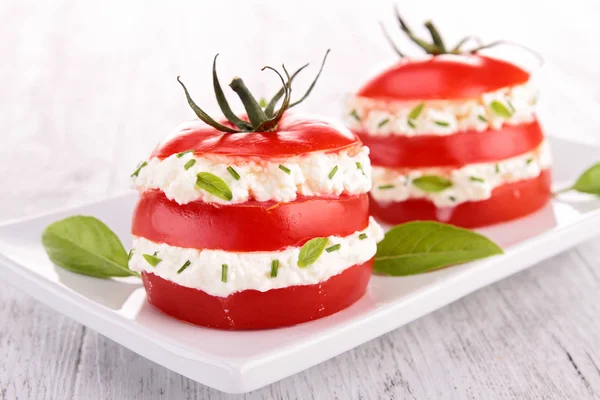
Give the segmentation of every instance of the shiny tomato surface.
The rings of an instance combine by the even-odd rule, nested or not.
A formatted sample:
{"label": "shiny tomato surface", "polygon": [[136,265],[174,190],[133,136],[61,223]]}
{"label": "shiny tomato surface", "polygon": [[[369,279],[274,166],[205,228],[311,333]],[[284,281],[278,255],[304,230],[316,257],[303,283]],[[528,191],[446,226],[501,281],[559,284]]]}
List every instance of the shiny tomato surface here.
{"label": "shiny tomato surface", "polygon": [[431,201],[424,199],[411,199],[401,202],[378,203],[371,198],[371,209],[372,215],[382,222],[390,224],[399,224],[416,220],[434,220],[467,228],[476,228],[508,221],[525,216],[536,211],[544,206],[551,199],[551,174],[549,170],[544,170],[538,177],[507,184],[498,187],[493,190],[492,195],[488,200],[462,203],[454,207],[436,207]]}
{"label": "shiny tomato surface", "polygon": [[143,272],[142,277],[149,302],[160,310],[178,319],[202,326],[230,330],[244,330],[278,328],[310,321],[330,315],[348,307],[363,296],[371,275],[374,260],[372,259],[363,264],[353,266],[321,283],[317,284],[274,289],[264,292],[249,290],[234,293],[226,297],[218,297],[210,295],[200,290],[181,286],[150,273]]}
{"label": "shiny tomato surface", "polygon": [[544,136],[540,125],[537,120],[530,123],[515,125],[505,125],[501,128],[488,130],[484,132],[472,131],[466,131],[448,135],[426,135],[409,137],[396,135],[386,136],[372,136],[362,132],[356,132],[364,144],[370,148],[370,157],[373,165],[395,168],[450,167],[460,167],[474,163],[481,163],[498,161],[517,156],[535,149],[543,142]]}
{"label": "shiny tomato surface", "polygon": [[484,93],[494,91],[505,87],[523,84],[529,80],[530,74],[516,65],[505,61],[477,54],[450,55],[446,54],[422,59],[404,59],[394,66],[384,71],[371,80],[358,91],[356,95],[376,99],[384,99],[400,101],[405,100],[457,100],[477,98]]}
{"label": "shiny tomato surface", "polygon": [[[343,125],[330,121],[312,118],[303,118],[292,115],[285,115],[274,132],[244,132],[231,134],[219,131],[198,120],[189,121],[179,126],[171,134],[172,139],[157,147],[151,157],[165,158],[176,153],[193,150],[196,155],[207,154],[242,157],[276,158],[289,157],[317,151],[334,152],[354,146],[361,145],[360,140]],[[223,125],[231,125],[224,122]]]}
{"label": "shiny tomato surface", "polygon": [[230,251],[277,251],[289,246],[300,246],[313,237],[347,236],[368,226],[369,210],[367,194],[326,198],[319,197],[309,198],[302,197],[292,202],[285,203],[249,201],[241,204],[222,205],[198,201],[180,205],[173,201],[167,199],[163,192],[156,190],[141,193],[133,215],[132,234],[159,243],[166,243],[173,246],[202,249],[220,249]]}

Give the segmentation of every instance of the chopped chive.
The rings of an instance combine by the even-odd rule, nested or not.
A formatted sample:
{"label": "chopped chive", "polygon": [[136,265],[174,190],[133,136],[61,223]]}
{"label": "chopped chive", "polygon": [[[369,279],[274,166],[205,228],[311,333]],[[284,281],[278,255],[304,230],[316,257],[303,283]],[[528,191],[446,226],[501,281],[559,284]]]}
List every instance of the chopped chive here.
{"label": "chopped chive", "polygon": [[450,126],[450,123],[449,123],[445,121],[433,121],[436,125],[444,127],[446,127]]}
{"label": "chopped chive", "polygon": [[351,116],[357,120],[358,121],[362,120],[361,119],[356,110],[353,109],[350,113],[350,117]]}
{"label": "chopped chive", "polygon": [[367,234],[363,233],[359,234],[359,240],[363,240],[367,238],[368,237]]}
{"label": "chopped chive", "polygon": [[336,244],[334,245],[329,247],[325,249],[326,252],[331,253],[331,252],[339,250],[341,248],[341,244]]}
{"label": "chopped chive", "polygon": [[416,125],[413,120],[410,119],[409,118],[407,122],[408,124],[411,128],[416,129],[417,126]]}
{"label": "chopped chive", "polygon": [[487,118],[482,115],[478,115],[478,119],[483,122],[488,123],[488,122]]}
{"label": "chopped chive", "polygon": [[378,128],[381,128],[390,122],[389,118],[387,118],[383,120],[378,123]]}
{"label": "chopped chive", "polygon": [[227,282],[228,269],[228,265],[227,264],[223,264],[222,266],[221,277],[221,281],[225,283]]}
{"label": "chopped chive", "polygon": [[193,150],[189,150],[182,152],[178,153],[176,157],[179,158],[180,158],[189,153],[193,153],[195,151]]}
{"label": "chopped chive", "polygon": [[261,97],[259,101],[259,104],[261,108],[266,108],[268,104],[265,98],[263,97]]}
{"label": "chopped chive", "polygon": [[470,178],[471,181],[483,183],[484,181],[484,179],[478,177],[472,176]]}
{"label": "chopped chive", "polygon": [[338,170],[338,166],[336,165],[331,171],[328,176],[330,180],[334,177]]}
{"label": "chopped chive", "polygon": [[278,167],[279,169],[283,171],[289,175],[291,172],[291,170],[283,165],[280,164]]}
{"label": "chopped chive", "polygon": [[138,166],[135,171],[131,174],[131,177],[138,177],[139,174],[142,168],[145,168],[143,167],[147,166],[147,162],[145,161],[138,165]]}
{"label": "chopped chive", "polygon": [[425,104],[423,103],[421,103],[411,110],[408,116],[409,121],[418,119],[421,113],[424,108]]}
{"label": "chopped chive", "polygon": [[155,251],[154,255],[147,254],[143,254],[144,259],[152,266],[154,267],[160,263],[163,260],[155,256],[157,254]]}
{"label": "chopped chive", "polygon": [[516,110],[514,106],[510,100],[507,100],[507,103],[512,112],[514,113]]}
{"label": "chopped chive", "polygon": [[181,273],[191,265],[191,263],[188,259],[177,272],[177,274],[179,274]]}
{"label": "chopped chive", "polygon": [[496,164],[495,167],[495,171],[496,173],[500,173],[500,168],[499,164]]}
{"label": "chopped chive", "polygon": [[234,179],[239,181],[240,180],[240,176],[234,168],[228,165],[227,170]]}
{"label": "chopped chive", "polygon": [[386,185],[378,186],[378,189],[383,190],[390,189],[395,187],[395,185],[391,184]]}
{"label": "chopped chive", "polygon": [[277,277],[279,265],[279,260],[273,260],[271,264],[271,266],[270,277],[273,278]]}
{"label": "chopped chive", "polygon": [[131,251],[129,251],[127,260],[130,261],[133,255],[134,249],[133,248],[129,250]]}
{"label": "chopped chive", "polygon": [[526,165],[528,165],[532,163],[534,161],[532,160],[534,159],[530,158],[526,160]]}
{"label": "chopped chive", "polygon": [[453,202],[457,201],[456,200],[456,197],[452,196],[449,196],[449,200]]}
{"label": "chopped chive", "polygon": [[196,160],[195,159],[191,159],[184,165],[184,169],[187,170],[193,166],[196,162]]}
{"label": "chopped chive", "polygon": [[356,162],[357,169],[358,169],[362,172],[365,177],[366,175],[364,171],[361,163],[360,162]]}

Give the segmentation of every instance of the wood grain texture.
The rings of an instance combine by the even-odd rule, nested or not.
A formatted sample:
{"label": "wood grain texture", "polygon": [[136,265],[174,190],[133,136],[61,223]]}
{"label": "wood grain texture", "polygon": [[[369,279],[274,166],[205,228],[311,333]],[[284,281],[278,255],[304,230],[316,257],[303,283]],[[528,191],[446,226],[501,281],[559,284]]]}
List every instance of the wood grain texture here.
{"label": "wood grain texture", "polygon": [[[3,129],[0,157],[0,184],[6,190],[0,198],[0,221],[100,198],[126,189],[130,171],[178,121],[193,117],[174,78],[180,73],[199,102],[212,112],[217,108],[211,94],[210,67],[213,55],[219,51],[221,81],[239,73],[257,93],[267,95],[276,89],[277,81],[259,70],[264,64],[298,66],[307,61],[317,63],[327,47],[333,49],[327,68],[311,99],[303,105],[305,111],[339,115],[342,98],[377,67],[395,61],[376,25],[381,18],[392,27],[391,2],[309,1],[228,1],[174,2],[168,7],[159,1],[45,2],[6,0],[0,3],[0,82],[0,125]],[[59,314],[0,281],[0,398],[5,399],[341,399],[455,399],[600,398],[600,317],[598,299],[600,284],[600,239],[594,240],[490,287],[320,365],[245,396],[229,396],[193,382],[143,358]],[[600,119],[600,60],[593,52],[600,29],[595,21],[600,9],[596,0],[571,0],[568,6],[547,6],[541,13],[535,0],[504,0],[501,7],[477,0],[431,1],[403,4],[406,16],[419,22],[431,16],[453,41],[465,33],[478,32],[485,39],[515,39],[539,50],[548,62],[542,73],[544,92],[540,113],[551,134],[598,142]],[[306,74],[300,85],[307,83],[313,74]]]}

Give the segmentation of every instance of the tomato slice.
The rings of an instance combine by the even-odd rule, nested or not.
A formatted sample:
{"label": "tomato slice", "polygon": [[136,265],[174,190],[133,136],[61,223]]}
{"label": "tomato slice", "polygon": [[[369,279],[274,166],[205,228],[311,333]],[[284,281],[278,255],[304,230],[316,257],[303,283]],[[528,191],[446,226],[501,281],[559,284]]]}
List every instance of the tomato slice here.
{"label": "tomato slice", "polygon": [[[173,154],[190,150],[194,150],[195,154],[209,154],[238,157],[285,158],[318,151],[333,152],[355,146],[359,147],[361,143],[359,139],[342,124],[324,119],[304,118],[292,114],[284,116],[278,126],[278,130],[271,132],[243,132],[232,134],[224,133],[213,128],[198,120],[189,121],[177,127],[169,136],[173,138],[156,148],[151,157],[165,158]],[[233,127],[229,122],[222,123]]]}
{"label": "tomato slice", "polygon": [[515,125],[505,125],[500,129],[491,129],[484,132],[472,131],[465,131],[450,135],[396,136],[372,136],[362,132],[356,132],[366,146],[370,147],[370,157],[373,165],[396,168],[451,167],[461,167],[468,164],[498,161],[517,156],[535,149],[543,142],[544,136],[540,125],[537,120],[530,123]]}
{"label": "tomato slice", "polygon": [[291,246],[300,246],[313,237],[346,236],[366,228],[369,222],[368,195],[345,195],[329,198],[317,197],[313,198],[301,197],[292,202],[286,203],[247,201],[249,202],[224,206],[198,201],[180,205],[173,201],[167,199],[163,192],[156,190],[142,192],[134,211],[132,227],[132,234],[143,237],[158,243],[166,243],[173,246],[202,249],[221,249],[229,251],[276,251]]}
{"label": "tomato slice", "polygon": [[400,202],[379,203],[371,198],[371,211],[374,217],[383,222],[391,224],[399,224],[416,220],[434,220],[467,228],[476,228],[504,222],[525,216],[543,207],[551,199],[551,170],[543,170],[539,177],[507,184],[498,187],[493,190],[492,195],[488,200],[461,203],[455,207],[448,207],[438,208],[431,201],[424,199],[410,199]]}
{"label": "tomato slice", "polygon": [[220,329],[235,330],[267,329],[293,325],[325,317],[348,307],[363,296],[372,272],[374,258],[365,263],[353,266],[321,283],[301,286],[294,286],[262,292],[255,290],[247,290],[234,293],[225,298],[210,295],[200,290],[181,286],[151,273],[143,272],[142,277],[149,302],[161,311],[178,319],[198,325]]}
{"label": "tomato slice", "polygon": [[405,59],[375,77],[359,90],[358,95],[364,97],[393,100],[419,100],[446,99],[455,100],[476,98],[487,92],[493,91],[506,87],[522,84],[529,80],[530,74],[516,65],[506,61],[477,54],[471,54],[453,55],[448,54],[422,59]]}

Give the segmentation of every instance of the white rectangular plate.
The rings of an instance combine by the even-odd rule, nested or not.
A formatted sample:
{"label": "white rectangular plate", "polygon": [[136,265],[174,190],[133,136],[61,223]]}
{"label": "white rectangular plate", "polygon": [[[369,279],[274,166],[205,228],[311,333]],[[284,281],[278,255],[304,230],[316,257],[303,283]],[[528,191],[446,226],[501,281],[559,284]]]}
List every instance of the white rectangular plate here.
{"label": "white rectangular plate", "polygon": [[[373,277],[367,295],[350,308],[327,318],[289,328],[265,331],[230,332],[201,328],[177,321],[157,311],[145,301],[145,294],[141,285],[134,277],[121,280],[103,280],[76,275],[56,267],[49,261],[40,243],[41,233],[48,224],[58,219],[75,214],[93,215],[105,222],[121,237],[127,248],[130,244],[129,225],[136,196],[132,194],[0,226],[0,276],[37,299],[145,357],[194,380],[225,392],[240,393],[256,389],[315,365],[422,316],[472,292],[554,255],[600,232],[600,201],[584,195],[566,195],[564,201],[555,201],[539,212],[525,219],[481,230],[504,246],[507,254],[477,262],[410,277]],[[558,183],[572,182],[580,172],[600,158],[600,148],[552,138],[555,162],[554,180]]]}

